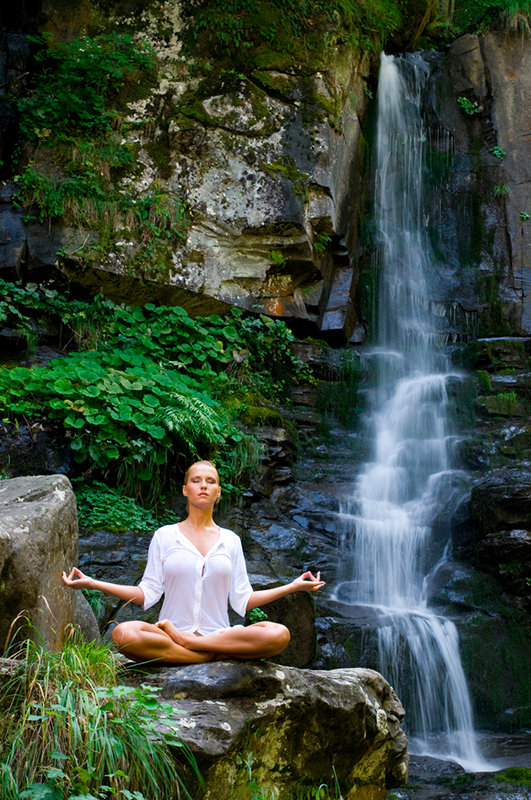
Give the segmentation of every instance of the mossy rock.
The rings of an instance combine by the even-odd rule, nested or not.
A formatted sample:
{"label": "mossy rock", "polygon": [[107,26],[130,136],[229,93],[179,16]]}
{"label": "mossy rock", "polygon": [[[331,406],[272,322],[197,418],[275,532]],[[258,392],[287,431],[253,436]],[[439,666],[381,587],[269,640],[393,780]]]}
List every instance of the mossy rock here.
{"label": "mossy rock", "polygon": [[479,416],[490,417],[523,418],[527,417],[527,412],[523,403],[519,401],[514,392],[506,392],[495,395],[485,396],[481,396],[475,399],[474,407]]}
{"label": "mossy rock", "polygon": [[527,615],[523,612],[505,608],[503,612],[494,617],[481,614],[458,625],[460,634],[461,654],[473,705],[476,723],[479,727],[494,730],[510,730],[518,727],[531,725],[531,672],[528,667],[531,662],[531,632]]}
{"label": "mossy rock", "polygon": [[527,338],[505,338],[473,341],[454,353],[453,357],[454,363],[467,369],[484,370],[488,372],[493,372],[508,369],[526,370],[529,363],[529,352],[531,341]]}
{"label": "mossy rock", "polygon": [[260,427],[264,426],[273,427],[287,427],[288,423],[284,419],[282,415],[277,409],[267,406],[249,406],[241,416],[241,420],[247,427]]}

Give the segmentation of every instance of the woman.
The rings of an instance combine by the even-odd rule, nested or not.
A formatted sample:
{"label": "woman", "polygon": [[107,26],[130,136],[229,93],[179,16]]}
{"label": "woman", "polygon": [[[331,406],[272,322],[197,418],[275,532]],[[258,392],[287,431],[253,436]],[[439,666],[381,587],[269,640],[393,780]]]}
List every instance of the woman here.
{"label": "woman", "polygon": [[112,632],[113,640],[120,652],[132,660],[187,664],[229,659],[251,660],[271,657],[281,652],[289,644],[290,634],[284,625],[271,622],[260,622],[247,626],[230,627],[227,610],[228,599],[237,613],[244,617],[245,612],[296,591],[318,591],[324,584],[318,571],[316,578],[308,571],[288,585],[254,592],[248,580],[240,538],[235,533],[217,526],[213,519],[213,506],[221,494],[220,479],[216,468],[210,461],[198,461],[186,472],[183,493],[188,502],[188,518],[182,523],[162,527],[156,531],[150,545],[147,566],[139,586],[125,586],[93,580],[74,567],[68,577],[63,571],[65,585],[75,589],[96,589],[110,595],[142,605],[145,611],[151,607],[164,595],[161,618],[155,625],[140,621],[122,622]]}

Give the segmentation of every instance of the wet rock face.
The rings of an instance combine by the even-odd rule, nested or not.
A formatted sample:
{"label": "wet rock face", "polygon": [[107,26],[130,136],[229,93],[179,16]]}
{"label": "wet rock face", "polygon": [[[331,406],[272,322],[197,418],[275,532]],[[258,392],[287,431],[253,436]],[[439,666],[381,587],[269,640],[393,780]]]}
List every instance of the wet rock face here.
{"label": "wet rock face", "polygon": [[[529,103],[530,79],[528,67],[530,43],[516,36],[490,33],[482,38],[467,33],[456,40],[446,56],[430,55],[433,74],[426,102],[430,129],[427,143],[428,161],[432,169],[432,192],[433,210],[430,233],[437,268],[430,278],[432,299],[441,303],[440,311],[446,316],[445,326],[448,333],[472,335],[496,335],[530,330],[531,313],[522,291],[531,262],[531,229],[521,217],[521,212],[530,213],[528,191],[530,178],[531,142],[522,132],[529,130]],[[468,114],[458,103],[458,99],[469,103]]]}
{"label": "wet rock face", "polygon": [[[60,646],[74,618],[76,603],[74,593],[66,590],[61,578],[62,571],[76,565],[78,538],[76,502],[70,483],[64,476],[49,476],[17,478],[0,482],[0,640],[5,641],[11,624],[21,611],[25,615],[16,625],[25,634],[54,649]],[[25,616],[29,617],[30,629],[25,622]]]}
{"label": "wet rock face", "polygon": [[471,513],[474,526],[479,535],[483,536],[499,531],[526,528],[531,520],[531,472],[527,469],[509,469],[496,470],[483,479],[473,488],[471,498]]}
{"label": "wet rock face", "polygon": [[404,785],[408,773],[407,739],[400,726],[405,713],[393,690],[380,674],[371,670],[345,669],[328,672],[299,670],[267,663],[218,662],[210,664],[155,670],[149,676],[129,674],[129,680],[148,681],[161,688],[161,696],[186,713],[178,718],[179,733],[194,754],[206,782],[206,799],[225,800],[237,796],[254,779],[265,794],[274,787],[282,794],[301,781],[334,786],[334,768],[342,788],[345,800],[362,797],[383,800],[389,788]]}

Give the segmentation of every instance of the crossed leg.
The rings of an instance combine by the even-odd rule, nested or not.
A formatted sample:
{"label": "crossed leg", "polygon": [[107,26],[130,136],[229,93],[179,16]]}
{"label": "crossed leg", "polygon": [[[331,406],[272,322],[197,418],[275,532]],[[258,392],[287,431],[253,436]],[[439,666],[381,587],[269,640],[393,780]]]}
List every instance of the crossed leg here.
{"label": "crossed leg", "polygon": [[112,638],[119,651],[132,660],[139,661],[155,661],[159,663],[174,663],[189,664],[231,659],[244,660],[251,660],[271,657],[281,652],[289,644],[290,636],[288,629],[281,624],[269,622],[260,622],[243,628],[233,628],[214,635],[204,636],[182,633],[168,620],[163,620],[155,625],[139,621],[121,623],[113,630]]}

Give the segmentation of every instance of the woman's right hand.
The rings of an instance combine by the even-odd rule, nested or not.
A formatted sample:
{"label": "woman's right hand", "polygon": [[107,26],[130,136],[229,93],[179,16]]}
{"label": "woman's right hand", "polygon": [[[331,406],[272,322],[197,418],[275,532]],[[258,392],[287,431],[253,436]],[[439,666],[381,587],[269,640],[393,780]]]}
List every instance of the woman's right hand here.
{"label": "woman's right hand", "polygon": [[64,583],[68,586],[75,589],[89,589],[94,588],[94,580],[91,578],[85,575],[77,568],[73,568],[69,576],[63,570],[62,576]]}

